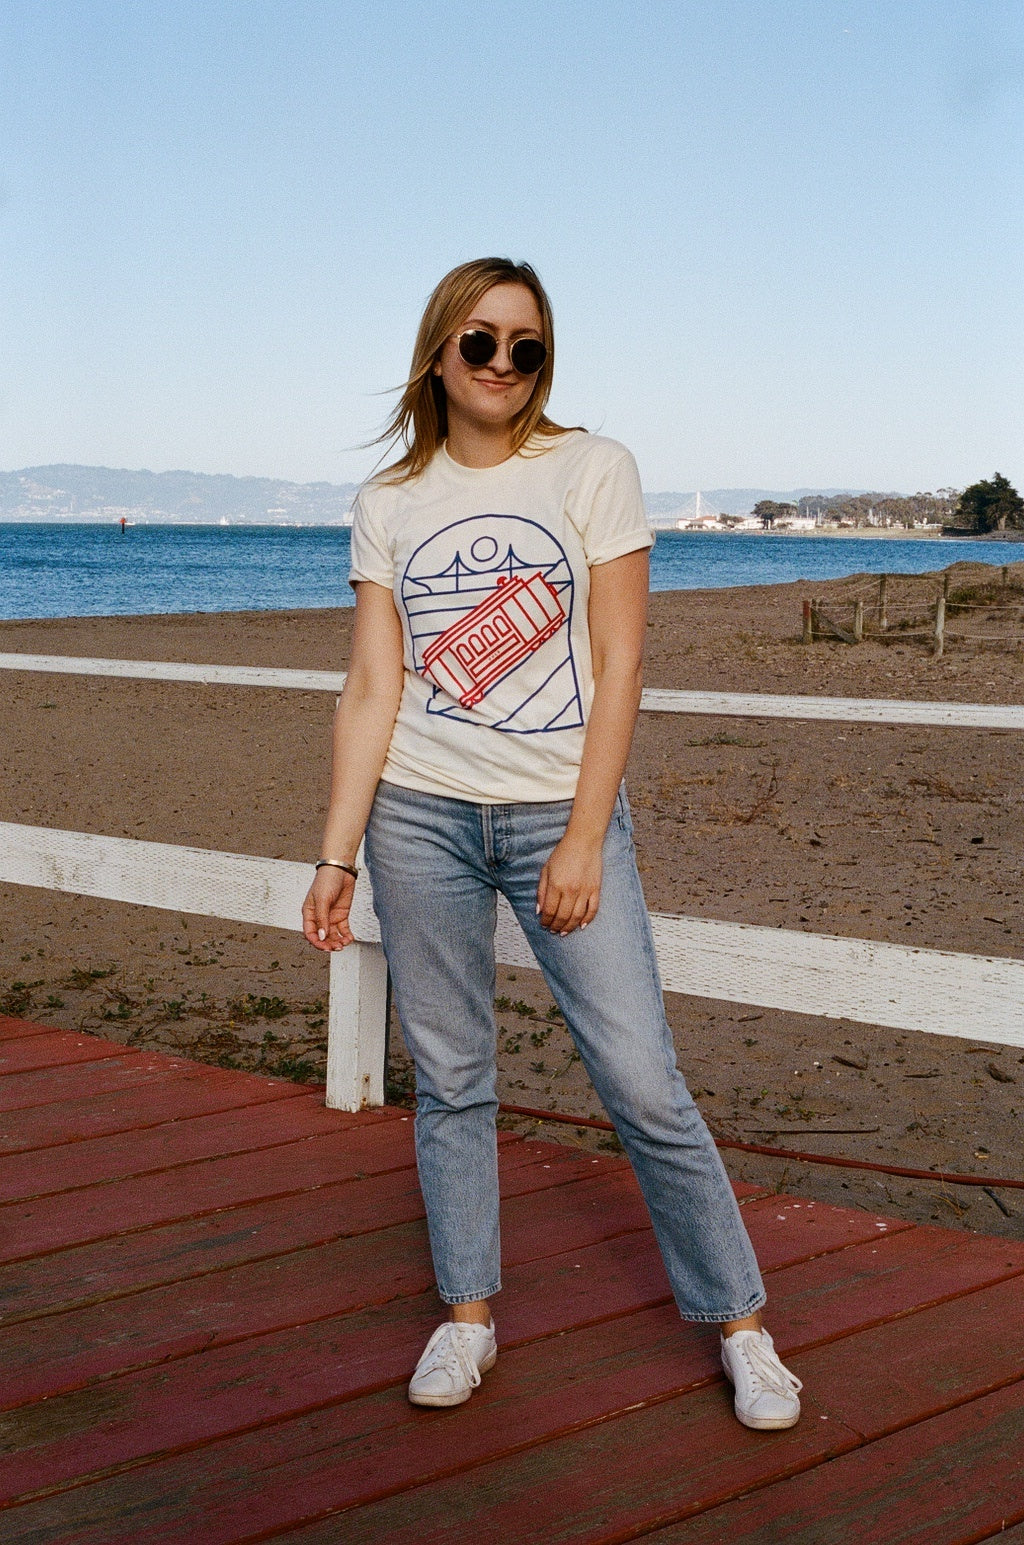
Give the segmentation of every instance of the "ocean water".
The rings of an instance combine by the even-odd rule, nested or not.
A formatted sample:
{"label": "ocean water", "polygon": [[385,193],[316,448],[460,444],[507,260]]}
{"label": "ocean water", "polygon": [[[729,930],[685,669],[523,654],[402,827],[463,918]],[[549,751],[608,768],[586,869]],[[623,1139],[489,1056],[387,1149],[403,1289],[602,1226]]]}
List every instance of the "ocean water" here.
{"label": "ocean water", "polygon": [[[353,605],[353,594],[347,582],[350,545],[347,527],[131,526],[123,536],[116,524],[20,524],[0,524],[0,619],[315,608]],[[659,532],[652,558],[653,590],[708,588],[834,578],[858,572],[921,573],[963,560],[1000,564],[1024,561],[1024,541],[916,540]]]}

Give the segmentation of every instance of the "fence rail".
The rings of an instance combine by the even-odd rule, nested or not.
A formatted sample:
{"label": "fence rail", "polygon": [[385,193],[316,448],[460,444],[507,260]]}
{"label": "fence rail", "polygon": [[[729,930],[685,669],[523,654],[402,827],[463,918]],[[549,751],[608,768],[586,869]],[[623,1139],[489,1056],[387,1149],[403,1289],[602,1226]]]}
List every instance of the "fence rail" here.
{"label": "fence rail", "polygon": [[[658,959],[665,990],[806,1014],[1024,1047],[1024,961],[963,954],[694,917],[651,914]],[[13,823],[0,823],[0,881],[294,931],[301,927],[300,908],[311,874],[308,864]],[[333,1108],[352,1110],[383,1103],[386,1047],[386,968],[368,887],[357,886],[351,922],[358,943],[330,955],[326,1101]],[[509,906],[500,897],[495,945],[499,962],[536,968],[536,960]]]}
{"label": "fence rail", "polygon": [[[1024,1046],[1024,962],[693,917],[651,914],[659,965],[667,991],[819,1016]],[[300,929],[300,907],[311,876],[307,864],[12,823],[0,823],[0,881],[278,928]],[[358,943],[329,957],[327,1105],[349,1110],[383,1102],[386,1049],[387,974],[368,887],[356,889],[351,923]],[[646,689],[641,706],[647,711],[762,718],[785,718],[980,729],[1024,729],[1024,706]],[[338,693],[345,675],[337,672],[0,653],[0,669]],[[536,967],[534,956],[507,903],[499,897],[495,952],[500,963]]]}
{"label": "fence rail", "polygon": [[[648,688],[642,693],[641,708],[645,711],[700,715],[837,721],[985,729],[1024,729],[1024,705],[976,704],[967,703],[702,691],[683,691]],[[242,686],[340,693],[346,673],[263,667],[228,666],[10,653],[0,653],[0,669],[23,671]]]}

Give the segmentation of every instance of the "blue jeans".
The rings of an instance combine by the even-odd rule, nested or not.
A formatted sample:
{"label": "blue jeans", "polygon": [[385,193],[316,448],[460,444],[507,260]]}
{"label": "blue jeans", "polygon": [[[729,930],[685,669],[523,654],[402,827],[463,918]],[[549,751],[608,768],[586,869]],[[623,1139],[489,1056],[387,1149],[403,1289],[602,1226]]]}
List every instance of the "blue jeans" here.
{"label": "blue jeans", "polygon": [[542,928],[535,910],[539,873],[565,830],[572,802],[483,805],[418,792],[381,781],[366,830],[365,855],[401,1024],[417,1073],[416,1153],[440,1298],[451,1305],[488,1298],[501,1288],[496,1129],[495,919],[497,890],[509,898],[599,1097],[612,1120],[642,1189],[679,1311],[689,1320],[720,1322],[746,1317],[766,1301],[761,1276],[723,1164],[678,1068],[664,1009],[651,931],[636,864],[628,802],[621,789],[603,846],[603,878],[598,915],[587,928],[561,937]]}

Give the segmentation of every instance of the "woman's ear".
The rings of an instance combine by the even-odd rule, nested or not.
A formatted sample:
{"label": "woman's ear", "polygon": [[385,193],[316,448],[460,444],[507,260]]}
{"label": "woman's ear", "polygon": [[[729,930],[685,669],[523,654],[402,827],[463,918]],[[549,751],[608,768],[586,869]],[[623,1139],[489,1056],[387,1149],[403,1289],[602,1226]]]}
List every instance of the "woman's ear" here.
{"label": "woman's ear", "polygon": [[442,367],[440,358],[436,358],[432,367],[432,374],[439,377],[442,373]]}

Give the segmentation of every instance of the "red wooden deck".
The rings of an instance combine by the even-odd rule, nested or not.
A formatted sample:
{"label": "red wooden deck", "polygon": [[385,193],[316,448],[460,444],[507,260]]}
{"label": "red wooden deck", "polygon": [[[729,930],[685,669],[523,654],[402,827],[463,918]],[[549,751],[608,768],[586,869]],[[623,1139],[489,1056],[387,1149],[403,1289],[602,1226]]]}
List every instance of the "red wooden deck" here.
{"label": "red wooden deck", "polygon": [[10,1020],[0,1020],[0,1347],[0,1537],[6,1545],[216,1545],[269,1539],[296,1545],[534,1545],[650,1539],[657,1545],[951,1545],[995,1537],[1024,1543],[1024,1244],[932,1228],[740,1188],[746,1218],[767,1276],[775,1342],[805,1384],[803,1421],[789,1433],[753,1434],[735,1423],[712,1332],[679,1321],[626,1163],[509,1135],[501,1140],[505,1289],[495,1307],[502,1356],[468,1405],[443,1413],[410,1408],[403,1387],[424,1340],[438,1320],[413,1159],[411,1118],[397,1109],[349,1116],[325,1110],[321,1092]]}

